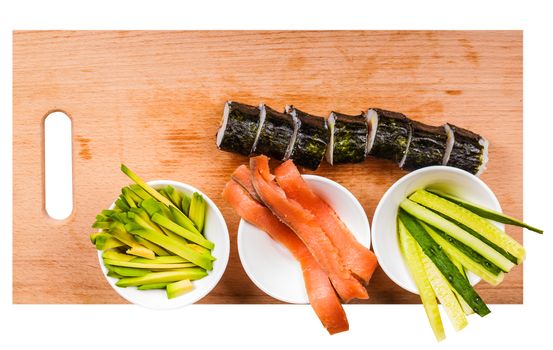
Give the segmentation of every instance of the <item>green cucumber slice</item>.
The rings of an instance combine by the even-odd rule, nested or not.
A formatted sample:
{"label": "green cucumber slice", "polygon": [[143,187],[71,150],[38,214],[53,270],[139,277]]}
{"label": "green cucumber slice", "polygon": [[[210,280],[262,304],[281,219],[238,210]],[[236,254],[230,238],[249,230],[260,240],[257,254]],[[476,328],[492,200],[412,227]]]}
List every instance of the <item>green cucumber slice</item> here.
{"label": "green cucumber slice", "polygon": [[432,238],[420,223],[412,216],[402,209],[400,209],[398,215],[400,220],[415,239],[425,254],[429,257],[439,270],[469,305],[479,316],[484,316],[490,313],[489,309],[466,279],[451,261],[442,249]]}
{"label": "green cucumber slice", "polygon": [[540,234],[543,234],[544,231],[535,227],[529,225],[517,219],[485,207],[464,200],[436,189],[425,189],[428,191],[438,196],[448,200],[476,214],[481,217],[502,223],[522,227]]}
{"label": "green cucumber slice", "polygon": [[420,257],[421,252],[416,242],[406,229],[402,222],[398,220],[398,232],[401,250],[408,269],[416,285],[428,319],[435,336],[438,341],[445,339],[445,333],[434,291],[429,281]]}
{"label": "green cucumber slice", "polygon": [[439,229],[473,249],[501,269],[506,272],[510,271],[515,264],[491,247],[487,245],[476,237],[472,235],[453,223],[421,205],[416,203],[408,198],[407,198],[400,203],[400,207],[407,212],[422,221],[427,223],[432,226]]}
{"label": "green cucumber slice", "polygon": [[475,231],[496,245],[503,249],[517,258],[518,265],[525,259],[525,252],[524,247],[511,237],[487,220],[460,206],[446,199],[440,197],[424,190],[419,190],[410,195],[409,199],[431,209],[435,210],[464,225]]}
{"label": "green cucumber slice", "polygon": [[455,330],[458,331],[464,328],[468,323],[465,314],[458,301],[449,284],[440,271],[427,255],[421,253],[421,259],[431,285],[439,300],[443,306]]}
{"label": "green cucumber slice", "polygon": [[[448,255],[456,259],[466,268],[487,282],[495,286],[502,282],[505,274],[498,268],[496,274],[492,273],[487,267],[478,262],[481,260],[474,260],[475,255],[469,254],[464,250],[461,249],[461,245],[470,248],[440,231],[425,224],[426,223],[421,223],[430,236],[437,242]],[[471,248],[471,251],[481,257],[482,256],[475,252]],[[482,257],[486,261],[486,259]]]}

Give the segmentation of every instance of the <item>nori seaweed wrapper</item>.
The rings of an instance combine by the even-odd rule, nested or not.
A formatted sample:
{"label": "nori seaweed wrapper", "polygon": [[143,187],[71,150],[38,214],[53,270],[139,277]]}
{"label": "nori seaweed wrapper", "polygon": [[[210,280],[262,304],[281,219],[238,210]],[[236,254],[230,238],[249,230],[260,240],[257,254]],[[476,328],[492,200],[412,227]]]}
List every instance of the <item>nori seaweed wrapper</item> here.
{"label": "nori seaweed wrapper", "polygon": [[482,172],[487,162],[487,142],[483,137],[468,130],[448,124],[454,134],[454,141],[452,150],[447,165],[450,166],[462,169],[476,175]]}
{"label": "nori seaweed wrapper", "polygon": [[437,165],[442,165],[447,145],[447,134],[443,126],[437,127],[428,125],[414,121],[412,121],[412,135],[402,169],[409,170],[414,170],[428,166]]}
{"label": "nori seaweed wrapper", "polygon": [[392,160],[398,163],[402,160],[408,147],[408,143],[411,131],[411,125],[410,120],[404,114],[380,109],[372,108],[378,115],[378,121],[372,147],[369,152],[369,155],[379,158]]}
{"label": "nori seaweed wrapper", "polygon": [[219,149],[237,153],[247,156],[251,154],[252,149],[258,130],[260,119],[260,108],[240,103],[228,101],[226,107],[228,110],[228,114],[225,127],[221,126],[217,136],[217,141],[219,141],[219,133],[223,132],[222,138],[218,145]]}
{"label": "nori seaweed wrapper", "polygon": [[335,117],[333,134],[334,139],[332,161],[333,164],[349,163],[355,163],[362,162],[365,158],[368,139],[368,127],[365,116],[363,114],[354,116],[333,112],[334,118]]}
{"label": "nori seaweed wrapper", "polygon": [[296,108],[292,107],[290,109],[294,111],[299,123],[297,134],[290,158],[297,165],[312,170],[316,170],[319,166],[324,156],[325,151],[330,138],[329,130],[326,118],[311,115],[301,111]]}
{"label": "nori seaweed wrapper", "polygon": [[292,141],[296,124],[293,117],[288,114],[278,112],[267,106],[265,106],[266,116],[260,131],[258,140],[253,151],[254,154],[263,154],[273,159],[280,160],[280,161],[284,160],[289,146]]}

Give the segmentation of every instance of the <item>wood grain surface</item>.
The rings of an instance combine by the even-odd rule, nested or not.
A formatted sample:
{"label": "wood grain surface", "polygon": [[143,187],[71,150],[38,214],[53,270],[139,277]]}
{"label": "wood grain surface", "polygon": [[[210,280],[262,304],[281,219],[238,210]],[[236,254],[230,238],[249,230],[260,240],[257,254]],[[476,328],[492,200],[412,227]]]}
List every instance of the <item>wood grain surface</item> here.
{"label": "wood grain surface", "polygon": [[[450,122],[484,135],[490,142],[490,163],[482,178],[496,194],[507,214],[522,217],[522,32],[518,31],[183,31],[18,31],[13,34],[13,125],[14,224],[13,237],[13,303],[125,303],[106,282],[98,265],[97,253],[88,239],[96,213],[108,206],[128,180],[118,169],[122,161],[146,179],[171,179],[188,183],[202,190],[216,202],[226,219],[231,237],[231,254],[227,270],[219,284],[201,303],[274,303],[278,302],[257,289],[244,272],[238,257],[235,238],[239,218],[221,198],[221,190],[235,167],[247,161],[245,157],[216,150],[214,136],[227,98],[251,104],[263,102],[279,110],[289,103],[316,115],[327,116],[331,110],[354,114],[373,106],[402,112],[422,122],[438,125]],[[72,118],[74,211],[68,220],[57,221],[48,217],[44,210],[43,118],[56,109],[66,113]],[[390,162],[372,159],[359,164],[334,166],[324,165],[314,173],[333,179],[344,185],[359,199],[371,221],[377,203],[388,187],[406,173]],[[498,288],[481,282],[476,289],[487,303],[523,303],[522,267],[517,265]],[[379,269],[369,285],[370,303],[419,303],[418,297],[400,289]],[[508,227],[508,232],[521,242],[521,230]]]}

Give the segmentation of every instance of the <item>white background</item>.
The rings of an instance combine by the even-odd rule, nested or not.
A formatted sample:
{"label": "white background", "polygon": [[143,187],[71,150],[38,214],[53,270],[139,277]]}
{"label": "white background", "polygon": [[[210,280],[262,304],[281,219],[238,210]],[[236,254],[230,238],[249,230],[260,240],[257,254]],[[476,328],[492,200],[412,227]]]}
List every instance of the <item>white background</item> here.
{"label": "white background", "polygon": [[[216,4],[192,2],[178,6],[162,1],[152,1],[147,7],[135,2],[98,1],[83,3],[76,1],[45,1],[34,3],[19,0],[16,5],[0,4],[0,123],[0,226],[0,347],[7,349],[27,348],[32,346],[61,349],[136,348],[216,349],[239,348],[283,349],[305,347],[322,349],[402,347],[417,348],[465,349],[469,346],[511,349],[552,347],[553,343],[551,249],[553,242],[550,223],[552,207],[551,139],[553,134],[551,102],[552,98],[553,65],[551,11],[544,6],[525,6],[507,1],[405,1],[400,3],[380,1],[350,7],[345,0],[329,2],[319,1],[306,2],[281,0],[262,6],[262,1],[235,1]],[[12,29],[98,29],[104,29],[352,29],[524,29],[524,219],[530,223],[546,230],[543,236],[525,232],[527,259],[524,264],[524,306],[491,305],[492,314],[484,318],[470,317],[468,327],[456,335],[445,320],[448,339],[439,344],[435,343],[421,305],[354,305],[345,307],[351,326],[350,332],[331,336],[327,335],[308,306],[280,305],[197,305],[169,312],[158,312],[128,305],[11,305],[12,241],[11,85]]]}

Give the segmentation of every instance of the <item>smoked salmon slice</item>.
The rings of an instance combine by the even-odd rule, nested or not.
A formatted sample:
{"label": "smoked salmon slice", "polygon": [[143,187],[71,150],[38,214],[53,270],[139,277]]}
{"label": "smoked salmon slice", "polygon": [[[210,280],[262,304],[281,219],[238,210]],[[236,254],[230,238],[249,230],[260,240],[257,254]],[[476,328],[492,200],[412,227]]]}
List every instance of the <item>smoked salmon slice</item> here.
{"label": "smoked salmon slice", "polygon": [[284,223],[293,230],[304,243],[321,267],[325,271],[338,294],[343,301],[347,302],[355,298],[364,299],[368,298],[367,290],[352,274],[345,266],[337,250],[318,223],[318,219],[311,212],[304,208],[297,202],[288,198],[285,193],[274,180],[274,176],[270,173],[269,160],[266,156],[261,155],[250,159],[250,168],[252,172],[252,182],[257,193],[267,207]]}
{"label": "smoked salmon slice", "polygon": [[261,203],[262,201],[257,194],[253,186],[251,178],[251,172],[249,168],[245,165],[241,165],[231,174],[231,178],[243,187],[253,199]]}
{"label": "smoked salmon slice", "polygon": [[341,220],[334,210],[321,198],[314,192],[304,180],[292,160],[288,160],[276,168],[274,172],[277,182],[284,191],[287,197],[298,202],[304,208],[308,210],[317,217],[318,224],[320,225],[332,243],[337,249],[346,267],[367,285],[378,264],[375,255],[367,248],[358,242],[355,237],[348,228]]}
{"label": "smoked salmon slice", "polygon": [[[321,268],[302,241],[266,207],[252,198],[243,186],[232,180],[226,184],[223,193],[223,197],[234,209],[240,217],[268,233],[272,238],[287,248],[300,263],[306,288],[310,303],[323,325],[331,335],[337,333],[349,330],[349,324],[344,310],[326,274]],[[249,181],[249,169],[245,167],[248,176],[240,178],[247,184]],[[238,171],[244,174],[243,170]]]}

